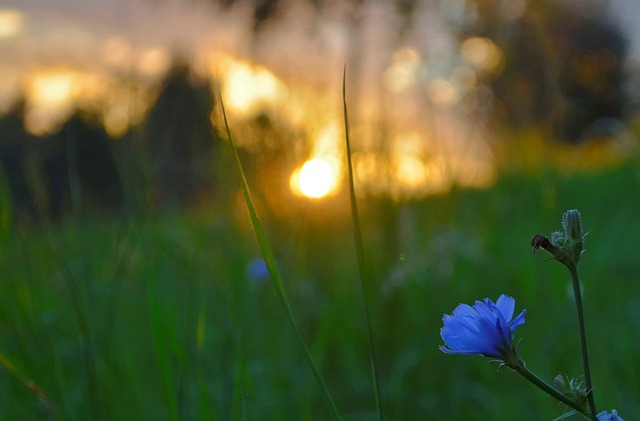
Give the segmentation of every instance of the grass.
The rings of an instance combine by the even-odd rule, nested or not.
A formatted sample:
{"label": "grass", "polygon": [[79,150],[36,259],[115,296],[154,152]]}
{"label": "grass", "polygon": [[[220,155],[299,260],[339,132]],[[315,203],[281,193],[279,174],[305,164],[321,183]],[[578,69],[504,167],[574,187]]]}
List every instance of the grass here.
{"label": "grass", "polygon": [[363,309],[369,347],[369,357],[371,368],[372,388],[378,421],[383,419],[383,410],[381,406],[380,392],[375,348],[376,348],[373,331],[371,324],[371,299],[372,295],[370,286],[371,277],[367,270],[367,266],[365,262],[365,255],[362,232],[360,224],[360,216],[357,203],[357,197],[355,187],[349,124],[346,90],[346,64],[345,66],[343,76],[342,90],[346,153],[348,180],[351,212],[355,246],[361,289],[363,300]]}
{"label": "grass", "polygon": [[[263,420],[327,419],[331,416],[277,290],[267,283],[250,279],[245,270],[248,260],[261,255],[243,209],[231,207],[202,216],[168,213],[118,219],[70,219],[46,229],[5,229],[0,238],[1,293],[0,298],[0,419],[126,420],[215,419]],[[576,377],[581,371],[577,330],[566,270],[528,247],[531,234],[558,229],[562,211],[578,207],[590,234],[581,266],[586,322],[596,402],[600,410],[616,408],[628,420],[640,412],[640,366],[636,351],[640,346],[640,303],[637,255],[640,173],[637,161],[593,175],[570,176],[547,171],[535,176],[505,174],[492,189],[455,192],[400,206],[374,199],[360,200],[360,220],[371,289],[370,305],[382,408],[386,419],[521,420],[552,420],[563,412],[555,403],[509,370],[498,371],[482,357],[447,356],[439,352],[441,317],[460,303],[507,293],[517,298],[517,309],[528,308],[527,323],[517,331],[523,356],[532,370],[549,381],[560,371]],[[291,311],[339,413],[345,420],[369,420],[377,417],[372,394],[369,346],[362,312],[358,265],[348,220],[321,216],[331,212],[331,204],[318,202],[294,217],[264,216],[262,222],[286,287]]]}
{"label": "grass", "polygon": [[312,356],[305,340],[299,328],[292,310],[286,290],[284,285],[271,248],[259,218],[253,202],[248,184],[235,142],[230,130],[222,98],[220,98],[221,108],[228,139],[231,146],[238,171],[240,176],[242,192],[249,215],[253,231],[255,235],[270,278],[277,291],[291,323],[292,327],[295,332],[308,363],[319,385],[328,407],[335,419],[340,419],[339,413],[314,360]]}

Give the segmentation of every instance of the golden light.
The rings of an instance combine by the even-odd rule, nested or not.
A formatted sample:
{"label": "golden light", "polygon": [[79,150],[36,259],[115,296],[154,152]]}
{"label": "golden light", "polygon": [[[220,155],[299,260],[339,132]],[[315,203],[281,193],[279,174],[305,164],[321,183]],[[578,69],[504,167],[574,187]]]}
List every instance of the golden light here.
{"label": "golden light", "polygon": [[23,13],[17,10],[0,10],[0,38],[6,38],[11,37],[17,35],[22,31],[24,24],[24,17]]}
{"label": "golden light", "polygon": [[478,69],[488,73],[492,73],[499,69],[503,62],[503,54],[499,47],[492,41],[485,37],[472,37],[464,40],[461,46],[461,51],[462,55],[467,61]]}
{"label": "golden light", "polygon": [[46,71],[40,71],[25,77],[25,92],[28,106],[25,118],[25,126],[31,134],[41,135],[49,131],[58,122],[62,121],[72,112],[74,95],[77,80],[75,72],[65,69],[57,69]]}
{"label": "golden light", "polygon": [[115,138],[124,135],[131,125],[140,124],[144,119],[151,102],[148,95],[139,94],[133,95],[124,87],[111,89],[111,93],[105,103],[102,110],[102,116],[104,125],[107,132],[110,136]]}
{"label": "golden light", "polygon": [[168,52],[161,48],[153,48],[141,53],[138,63],[138,71],[142,74],[148,76],[156,76],[165,73],[171,64],[171,58]]}
{"label": "golden light", "polygon": [[452,180],[451,175],[447,171],[447,163],[442,157],[435,153],[427,153],[427,141],[424,134],[417,131],[397,135],[391,148],[389,172],[394,184],[390,193],[396,198],[402,198],[419,197],[431,194],[445,192],[450,188]]}
{"label": "golden light", "polygon": [[311,198],[318,199],[332,194],[337,188],[338,177],[335,166],[328,161],[318,158],[314,158],[307,161],[293,173],[290,179],[290,186],[293,192],[299,195]]}
{"label": "golden light", "polygon": [[459,95],[455,87],[449,81],[442,79],[436,79],[431,81],[427,87],[427,95],[433,104],[443,109],[449,109],[456,105],[459,99]]}
{"label": "golden light", "polygon": [[35,74],[28,82],[28,96],[31,101],[40,105],[54,107],[63,105],[71,99],[73,93],[75,78],[75,74],[70,71],[61,70],[59,71]]}
{"label": "golden light", "polygon": [[401,184],[411,189],[419,189],[429,181],[428,175],[429,175],[426,165],[419,157],[408,155],[394,157],[393,162],[394,175]]}
{"label": "golden light", "polygon": [[[107,76],[97,73],[79,71],[64,67],[59,68],[41,69],[24,76],[23,83],[27,106],[25,121],[27,130],[33,134],[40,135],[53,130],[67,118],[76,108],[102,115],[110,133],[123,132],[122,113],[128,110],[119,110],[114,114],[114,107],[117,102],[126,102],[132,96],[117,87],[117,82]],[[133,115],[135,110],[129,108],[129,112]]]}
{"label": "golden light", "polygon": [[108,39],[103,43],[102,50],[102,60],[108,65],[120,71],[130,71],[132,63],[132,58],[134,53],[132,44],[124,37],[120,36],[115,36]]}
{"label": "golden light", "polygon": [[415,85],[418,80],[417,74],[419,70],[420,62],[420,57],[416,50],[408,48],[404,48],[394,53],[392,63],[383,74],[383,82],[386,88],[393,92],[401,92]]}
{"label": "golden light", "polygon": [[240,60],[227,56],[223,56],[214,61],[216,69],[212,72],[220,78],[224,103],[232,113],[245,116],[250,115],[267,106],[274,105],[284,98],[287,92],[285,85],[271,72],[265,67]]}
{"label": "golden light", "polygon": [[354,153],[352,157],[354,168],[354,176],[356,184],[362,192],[363,190],[370,194],[377,195],[386,194],[391,190],[392,186],[390,182],[389,172],[388,157],[380,152],[363,150]]}

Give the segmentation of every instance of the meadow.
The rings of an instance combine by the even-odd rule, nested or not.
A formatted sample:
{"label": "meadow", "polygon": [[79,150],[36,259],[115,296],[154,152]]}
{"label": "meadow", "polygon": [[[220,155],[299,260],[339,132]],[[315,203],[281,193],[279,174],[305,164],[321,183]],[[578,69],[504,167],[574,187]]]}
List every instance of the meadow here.
{"label": "meadow", "polygon": [[[206,211],[154,213],[143,210],[127,215],[104,217],[76,215],[56,224],[27,228],[3,226],[0,242],[0,420],[126,420],[286,420],[319,420],[332,418],[275,288],[268,280],[247,272],[247,265],[260,254],[243,202],[236,206],[218,206]],[[396,204],[387,200],[361,199],[361,219],[372,325],[383,417],[390,420],[434,419],[469,420],[552,420],[563,414],[563,408],[514,373],[478,356],[445,355],[439,349],[443,313],[451,313],[458,303],[507,294],[516,298],[516,311],[527,308],[526,324],[517,330],[521,353],[530,369],[549,382],[561,371],[577,378],[581,368],[576,322],[567,271],[543,253],[532,254],[531,235],[560,229],[560,218],[565,209],[580,209],[588,235],[581,270],[595,398],[599,410],[616,408],[627,421],[640,412],[640,302],[638,248],[640,233],[640,167],[635,160],[606,170],[572,174],[550,169],[531,174],[515,171],[503,173],[494,186],[484,190],[457,190],[416,202]],[[346,194],[330,200],[314,202],[285,217],[261,214],[297,323],[341,416],[346,420],[377,419],[371,381],[369,353],[357,262]],[[239,189],[237,178],[229,177],[230,189]]]}

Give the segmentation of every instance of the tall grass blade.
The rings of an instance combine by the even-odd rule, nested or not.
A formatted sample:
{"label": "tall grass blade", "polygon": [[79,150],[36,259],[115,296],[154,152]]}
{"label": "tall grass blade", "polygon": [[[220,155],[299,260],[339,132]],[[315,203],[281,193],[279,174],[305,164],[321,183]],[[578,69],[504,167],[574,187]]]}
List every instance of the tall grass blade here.
{"label": "tall grass blade", "polygon": [[80,283],[63,256],[60,255],[56,242],[55,237],[50,227],[45,226],[44,232],[46,241],[47,242],[52,254],[57,262],[69,292],[69,296],[78,326],[79,346],[83,361],[83,364],[86,377],[86,386],[88,397],[89,410],[93,419],[100,420],[104,418],[102,412],[102,406],[99,395],[97,374],[96,369],[96,363],[97,351],[94,344],[93,332],[90,328],[90,321],[86,307],[83,300],[88,294],[83,292]]}
{"label": "tall grass blade", "polygon": [[348,115],[346,99],[346,64],[343,74],[343,86],[342,86],[346,149],[347,155],[348,176],[354,237],[360,277],[361,290],[363,299],[364,310],[368,337],[371,371],[374,395],[378,419],[382,421],[382,410],[379,390],[378,373],[376,362],[376,357],[369,310],[370,292],[365,277],[365,268],[364,249],[361,230],[354,184],[350,135]]}
{"label": "tall grass blade", "polygon": [[162,310],[158,301],[158,296],[157,285],[153,285],[149,281],[148,292],[148,296],[152,341],[156,356],[157,364],[160,373],[162,390],[164,401],[166,414],[166,418],[171,421],[176,421],[179,419],[178,412],[178,402],[174,385],[175,383],[171,368],[171,362],[169,336],[172,335],[165,327],[165,322],[162,318]]}
{"label": "tall grass blade", "polygon": [[28,389],[36,396],[40,399],[40,400],[48,409],[53,416],[58,419],[62,418],[56,406],[43,389],[20,370],[4,355],[0,352],[0,366],[10,373],[14,375],[20,383],[24,385]]}
{"label": "tall grass blade", "polygon": [[249,214],[252,226],[271,279],[286,310],[288,316],[306,356],[308,364],[311,368],[316,379],[321,388],[326,403],[335,419],[341,419],[336,407],[325,383],[314,361],[296,322],[292,309],[271,249],[253,203],[246,177],[240,159],[235,142],[231,133],[221,95],[220,100],[226,132],[232,149],[234,158],[240,175],[242,190]]}

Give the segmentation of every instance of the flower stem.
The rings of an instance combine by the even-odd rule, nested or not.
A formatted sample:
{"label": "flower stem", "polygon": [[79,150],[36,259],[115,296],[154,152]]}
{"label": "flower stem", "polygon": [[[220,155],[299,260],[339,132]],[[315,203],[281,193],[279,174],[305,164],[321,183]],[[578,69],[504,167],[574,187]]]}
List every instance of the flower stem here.
{"label": "flower stem", "polygon": [[598,421],[593,411],[590,415],[585,408],[556,389],[545,382],[527,368],[522,361],[520,364],[510,367],[539,388],[551,396],[584,416],[584,417],[593,421]]}
{"label": "flower stem", "polygon": [[596,414],[596,410],[593,392],[588,355],[583,309],[582,304],[580,283],[576,265],[572,261],[571,264],[566,264],[570,272],[574,295],[575,299],[580,341],[581,350],[583,362],[583,369],[585,381],[585,385],[587,389],[587,397],[589,408],[592,414]]}

